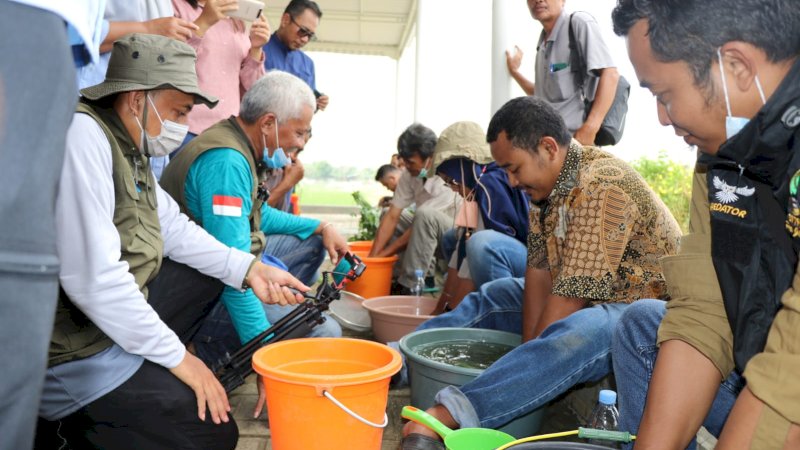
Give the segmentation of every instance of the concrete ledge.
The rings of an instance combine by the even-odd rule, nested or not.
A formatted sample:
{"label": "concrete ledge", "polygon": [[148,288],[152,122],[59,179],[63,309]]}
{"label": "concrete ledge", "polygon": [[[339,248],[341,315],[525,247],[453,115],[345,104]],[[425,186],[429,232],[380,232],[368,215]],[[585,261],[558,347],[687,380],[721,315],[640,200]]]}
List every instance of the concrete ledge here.
{"label": "concrete ledge", "polygon": [[360,210],[357,206],[344,206],[322,205],[309,205],[301,204],[301,212],[304,214],[341,214],[343,215],[358,214]]}

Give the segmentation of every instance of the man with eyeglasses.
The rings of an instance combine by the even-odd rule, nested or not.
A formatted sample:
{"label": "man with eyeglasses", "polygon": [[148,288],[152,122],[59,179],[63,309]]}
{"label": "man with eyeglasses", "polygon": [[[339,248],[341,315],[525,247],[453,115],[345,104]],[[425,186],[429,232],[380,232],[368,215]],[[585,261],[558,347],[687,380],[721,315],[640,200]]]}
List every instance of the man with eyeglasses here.
{"label": "man with eyeglasses", "polygon": [[[278,70],[290,73],[303,80],[313,91],[316,98],[316,111],[323,110],[327,107],[329,99],[327,95],[321,94],[316,88],[314,63],[311,58],[300,49],[310,41],[316,40],[315,32],[322,15],[321,10],[316,2],[309,0],[292,0],[285,9],[278,28],[269,41],[263,48],[265,55],[265,67],[267,71]],[[291,211],[291,196],[297,183],[301,180],[304,174],[302,163],[296,157],[284,167],[271,168],[267,174],[267,181],[273,194],[268,202],[271,207],[285,211]]]}
{"label": "man with eyeglasses", "polygon": [[288,72],[304,80],[314,92],[317,103],[317,110],[325,110],[329,101],[328,96],[317,91],[315,80],[315,69],[314,64],[310,57],[300,50],[309,42],[316,40],[316,30],[322,16],[322,11],[316,2],[311,0],[292,0],[285,9],[280,21],[280,25],[263,49],[266,54],[265,65],[266,70],[280,70]]}

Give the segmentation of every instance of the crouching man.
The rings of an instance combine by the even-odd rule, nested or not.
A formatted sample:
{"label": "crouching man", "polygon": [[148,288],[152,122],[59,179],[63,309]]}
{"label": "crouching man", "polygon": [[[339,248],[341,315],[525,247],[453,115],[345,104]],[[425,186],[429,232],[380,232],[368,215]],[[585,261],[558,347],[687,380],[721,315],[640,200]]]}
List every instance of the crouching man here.
{"label": "crouching man", "polygon": [[239,435],[224,390],[207,366],[183,345],[190,340],[213,306],[224,284],[242,290],[250,288],[263,302],[289,304],[302,300],[285,286],[304,291],[308,288],[285,271],[262,264],[248,253],[223,245],[179,212],[178,205],[159,187],[149,166],[149,156],[166,155],[180,145],[186,133],[186,114],[199,102],[213,107],[217,101],[199,90],[195,70],[195,53],[189,45],[160,36],[132,34],[115,42],[105,82],[81,91],[83,96],[68,132],[65,158],[56,207],[57,241],[61,261],[60,292],[40,413],[49,423],[41,420],[37,448],[60,448],[65,444],[71,448],[160,449],[234,449]]}

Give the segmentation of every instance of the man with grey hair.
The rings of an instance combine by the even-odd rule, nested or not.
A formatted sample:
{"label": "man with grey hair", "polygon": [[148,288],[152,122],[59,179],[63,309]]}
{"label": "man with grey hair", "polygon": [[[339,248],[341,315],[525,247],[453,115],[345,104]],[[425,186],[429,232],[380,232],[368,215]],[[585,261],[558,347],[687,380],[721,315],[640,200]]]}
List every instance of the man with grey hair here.
{"label": "man with grey hair", "polygon": [[[180,204],[181,210],[223,243],[262,257],[265,262],[284,268],[307,284],[313,284],[327,251],[334,263],[348,250],[346,242],[329,223],[292,215],[266,205],[267,192],[260,183],[263,170],[273,162],[286,160],[286,153],[303,147],[315,107],[315,99],[310,89],[302,80],[288,73],[276,71],[267,74],[254,84],[241,100],[240,115],[219,122],[191,141],[166,169],[161,180],[162,185]],[[250,340],[291,311],[291,307],[262,304],[251,292],[225,288],[217,305],[199,331],[194,342],[198,357],[213,365],[228,352],[232,353],[243,343]],[[312,332],[311,336],[340,336],[342,331],[335,321],[327,320]],[[264,402],[259,402],[256,408],[257,413]]]}

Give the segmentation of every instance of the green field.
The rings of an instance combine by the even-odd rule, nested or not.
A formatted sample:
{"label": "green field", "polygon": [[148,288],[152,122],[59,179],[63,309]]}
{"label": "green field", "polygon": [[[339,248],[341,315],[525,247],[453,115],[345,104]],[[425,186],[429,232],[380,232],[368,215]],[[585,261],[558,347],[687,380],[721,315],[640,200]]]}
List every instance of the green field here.
{"label": "green field", "polygon": [[359,191],[373,204],[377,205],[378,199],[385,195],[390,195],[391,193],[376,182],[351,182],[329,181],[304,180],[298,185],[297,192],[300,198],[301,205],[355,206],[356,206],[352,196],[352,192]]}

